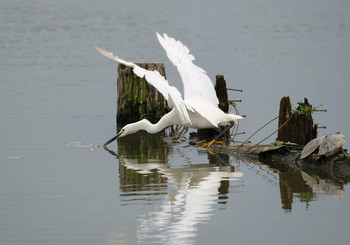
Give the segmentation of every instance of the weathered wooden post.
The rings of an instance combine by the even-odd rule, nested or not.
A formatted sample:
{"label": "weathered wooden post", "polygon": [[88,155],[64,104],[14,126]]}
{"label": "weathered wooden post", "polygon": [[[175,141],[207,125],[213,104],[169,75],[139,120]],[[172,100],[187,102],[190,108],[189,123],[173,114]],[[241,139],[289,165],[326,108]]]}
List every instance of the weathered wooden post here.
{"label": "weathered wooden post", "polygon": [[317,137],[317,124],[314,125],[312,115],[312,107],[308,102],[307,98],[304,99],[304,103],[298,103],[300,108],[305,108],[299,112],[293,112],[291,107],[290,98],[288,97],[282,97],[280,104],[279,118],[278,127],[279,127],[277,140],[279,141],[295,143],[303,145],[307,144],[308,142]]}
{"label": "weathered wooden post", "polygon": [[[144,78],[140,78],[133,73],[131,68],[120,64],[118,66],[117,95],[117,114],[116,116],[117,124],[125,124],[137,121],[143,118],[146,118],[153,123],[157,122],[168,110],[167,104],[162,95],[152,86],[148,84]],[[135,63],[146,70],[158,70],[161,75],[166,76],[165,71],[164,63]]]}
{"label": "weathered wooden post", "polygon": [[219,104],[218,107],[227,114],[229,110],[228,97],[227,91],[226,82],[223,75],[216,75],[216,81],[215,88],[216,94],[219,100]]}

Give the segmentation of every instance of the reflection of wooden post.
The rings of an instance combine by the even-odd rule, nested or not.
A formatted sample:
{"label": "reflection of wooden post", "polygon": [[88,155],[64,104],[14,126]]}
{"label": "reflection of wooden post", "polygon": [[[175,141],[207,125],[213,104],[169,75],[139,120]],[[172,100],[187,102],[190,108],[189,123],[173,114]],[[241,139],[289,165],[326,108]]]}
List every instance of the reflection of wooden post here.
{"label": "reflection of wooden post", "polygon": [[295,194],[299,194],[301,201],[307,202],[307,203],[311,201],[314,197],[314,194],[311,187],[305,183],[305,181],[302,176],[300,172],[300,171],[290,171],[283,170],[287,172],[283,172],[279,173],[279,180],[281,200],[282,204],[282,208],[287,211],[291,211],[292,209],[293,198],[295,197]]}
{"label": "reflection of wooden post", "polygon": [[[160,119],[167,111],[167,104],[162,95],[152,86],[148,85],[144,78],[142,79],[135,75],[132,71],[132,69],[123,65],[119,64],[118,69],[117,91],[118,95],[117,102],[117,124],[125,124],[137,121],[143,118],[146,118],[154,123]],[[158,70],[161,75],[165,76],[165,68],[163,63],[136,63],[141,67],[148,70]]]}
{"label": "reflection of wooden post", "polygon": [[150,159],[156,159],[161,162],[166,163],[168,158],[168,149],[166,143],[164,143],[162,139],[165,137],[165,131],[162,131],[155,134],[150,134],[145,131],[138,131],[137,133],[131,134],[126,137],[118,138],[118,156],[131,159],[137,159],[138,163],[148,163]]}
{"label": "reflection of wooden post", "polygon": [[[219,102],[218,107],[227,114],[229,108],[228,101],[228,97],[227,93],[226,82],[223,75],[216,75],[216,81],[215,88],[216,94],[219,100]],[[199,129],[198,131],[198,135],[200,140],[213,138],[214,137],[218,134],[216,129]],[[230,132],[228,131],[225,136],[227,139],[229,136]]]}
{"label": "reflection of wooden post", "polygon": [[149,169],[150,173],[146,174],[143,174],[137,171],[137,169],[132,169],[132,166],[125,166],[127,163],[144,164],[155,162],[161,165],[164,164],[164,168],[167,168],[168,156],[168,147],[162,140],[164,137],[164,131],[154,134],[149,134],[145,131],[140,131],[138,132],[118,139],[119,173],[120,188],[122,192],[134,192],[150,190],[148,191],[154,191],[154,195],[158,195],[159,193],[157,188],[162,188],[158,185],[152,185],[154,184],[167,183],[167,178],[155,168],[156,169]]}
{"label": "reflection of wooden post", "polygon": [[[317,124],[314,125],[311,113],[301,114],[296,112],[292,112],[291,105],[289,97],[282,97],[280,104],[279,118],[278,127],[279,127],[277,140],[279,141],[295,143],[303,145],[307,144],[308,142],[317,137]],[[306,98],[305,97],[304,103],[299,103],[299,105],[311,107]],[[284,124],[285,124],[281,129],[280,127]]]}

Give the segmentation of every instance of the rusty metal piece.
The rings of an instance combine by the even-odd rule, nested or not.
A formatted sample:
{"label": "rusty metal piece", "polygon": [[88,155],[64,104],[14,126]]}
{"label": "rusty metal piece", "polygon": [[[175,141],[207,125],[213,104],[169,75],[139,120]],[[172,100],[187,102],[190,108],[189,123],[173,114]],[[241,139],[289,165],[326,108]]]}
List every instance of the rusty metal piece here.
{"label": "rusty metal piece", "polygon": [[234,136],[233,135],[235,136],[238,135],[245,134],[245,132],[237,132],[239,133],[235,133],[230,136]]}
{"label": "rusty metal piece", "polygon": [[243,90],[239,89],[235,89],[227,88],[227,90],[241,92],[243,92]]}

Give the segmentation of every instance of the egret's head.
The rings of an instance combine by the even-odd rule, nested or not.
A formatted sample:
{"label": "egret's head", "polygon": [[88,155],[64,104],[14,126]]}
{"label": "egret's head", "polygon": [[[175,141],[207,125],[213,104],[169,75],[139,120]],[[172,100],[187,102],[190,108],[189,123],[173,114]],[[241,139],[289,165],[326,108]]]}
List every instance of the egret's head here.
{"label": "egret's head", "polygon": [[117,137],[118,138],[120,138],[126,136],[135,132],[137,131],[132,129],[134,128],[130,125],[132,124],[129,124],[125,126],[118,132]]}
{"label": "egret's head", "polygon": [[123,137],[131,133],[129,131],[131,130],[127,130],[129,129],[124,127],[117,133],[118,134],[106,142],[103,146],[106,147],[106,146],[119,138]]}
{"label": "egret's head", "polygon": [[144,128],[143,127],[142,124],[145,119],[136,123],[132,123],[125,126],[118,132],[118,134],[111,139],[107,141],[104,145],[105,146],[106,146],[117,139],[128,135],[136,132]]}

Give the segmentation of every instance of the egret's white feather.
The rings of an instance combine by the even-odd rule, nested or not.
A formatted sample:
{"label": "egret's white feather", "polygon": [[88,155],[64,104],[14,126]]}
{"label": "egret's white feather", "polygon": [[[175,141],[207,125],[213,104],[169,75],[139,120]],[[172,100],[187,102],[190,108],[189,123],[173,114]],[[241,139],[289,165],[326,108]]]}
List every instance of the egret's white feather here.
{"label": "egret's white feather", "polygon": [[[163,34],[163,38],[158,32],[157,37],[161,45],[166,52],[168,57],[177,68],[180,75],[182,79],[184,88],[184,100],[186,101],[190,99],[194,100],[195,99],[204,103],[210,104],[217,107],[219,102],[218,101],[214,87],[212,82],[203,69],[195,65],[192,61],[195,60],[194,56],[189,53],[189,49],[179,41],[177,41],[173,38],[168,37],[166,34]],[[195,108],[195,105],[190,105],[194,108]]]}

